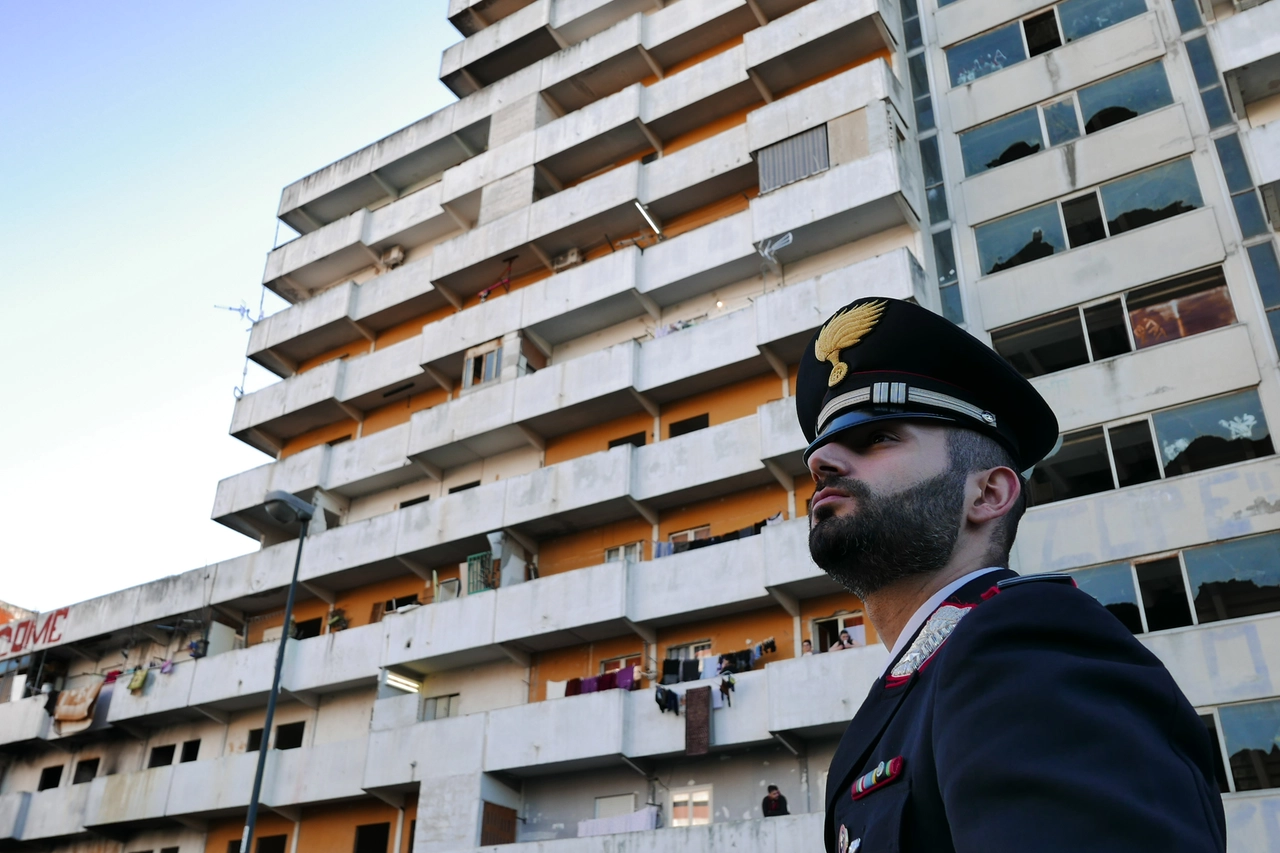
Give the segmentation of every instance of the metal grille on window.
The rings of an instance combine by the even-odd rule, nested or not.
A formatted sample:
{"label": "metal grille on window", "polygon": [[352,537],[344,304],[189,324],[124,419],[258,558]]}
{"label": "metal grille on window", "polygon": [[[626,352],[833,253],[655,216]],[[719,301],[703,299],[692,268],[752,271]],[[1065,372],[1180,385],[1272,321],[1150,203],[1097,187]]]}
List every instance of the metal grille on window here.
{"label": "metal grille on window", "polygon": [[823,171],[829,168],[828,146],[826,125],[824,124],[759,150],[758,156],[760,193],[765,193]]}
{"label": "metal grille on window", "polygon": [[497,588],[498,584],[497,573],[493,567],[492,552],[483,552],[467,556],[467,567],[468,594],[474,593]]}

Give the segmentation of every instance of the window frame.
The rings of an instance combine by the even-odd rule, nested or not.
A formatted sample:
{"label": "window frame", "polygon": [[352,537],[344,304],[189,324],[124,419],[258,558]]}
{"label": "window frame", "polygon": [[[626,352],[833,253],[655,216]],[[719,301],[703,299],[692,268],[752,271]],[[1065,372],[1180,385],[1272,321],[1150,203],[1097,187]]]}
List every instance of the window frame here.
{"label": "window frame", "polygon": [[[604,562],[642,562],[644,559],[644,539],[626,543],[615,546],[604,548]],[[628,558],[627,553],[630,549],[635,549],[635,555],[634,559]],[[616,552],[618,556],[614,559],[610,559],[610,554]]]}
{"label": "window frame", "polygon": [[1259,699],[1253,699],[1235,702],[1225,702],[1213,705],[1195,707],[1195,712],[1200,716],[1209,715],[1213,718],[1220,758],[1229,790],[1223,796],[1239,794],[1247,796],[1255,796],[1269,792],[1280,791],[1280,786],[1242,791],[1238,791],[1228,752],[1225,734],[1219,710],[1225,707],[1232,707],[1270,702],[1280,702],[1275,696]]}
{"label": "window frame", "polygon": [[[669,789],[671,818],[669,826],[674,827],[703,826],[714,824],[714,785],[710,783]],[[693,814],[693,795],[703,791],[707,793],[708,818],[706,823],[696,823]],[[688,821],[678,823],[675,814],[676,796],[684,796],[689,814]]]}

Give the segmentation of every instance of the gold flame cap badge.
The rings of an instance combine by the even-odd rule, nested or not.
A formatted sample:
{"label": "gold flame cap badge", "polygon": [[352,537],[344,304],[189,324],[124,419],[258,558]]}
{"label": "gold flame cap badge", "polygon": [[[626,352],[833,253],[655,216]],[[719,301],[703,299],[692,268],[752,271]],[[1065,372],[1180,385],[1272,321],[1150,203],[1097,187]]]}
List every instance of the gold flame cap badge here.
{"label": "gold flame cap badge", "polygon": [[887,301],[881,300],[851,307],[831,317],[819,334],[815,342],[815,356],[818,361],[829,361],[833,366],[827,383],[829,387],[836,387],[848,374],[848,365],[840,360],[842,351],[857,345],[874,328],[887,305]]}

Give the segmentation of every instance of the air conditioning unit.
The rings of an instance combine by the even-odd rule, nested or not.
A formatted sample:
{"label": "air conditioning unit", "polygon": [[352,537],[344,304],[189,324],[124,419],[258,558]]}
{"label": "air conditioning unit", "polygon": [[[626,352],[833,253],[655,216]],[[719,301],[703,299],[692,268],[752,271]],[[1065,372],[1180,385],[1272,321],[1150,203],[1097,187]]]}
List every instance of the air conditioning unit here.
{"label": "air conditioning unit", "polygon": [[398,245],[394,245],[385,250],[380,257],[380,263],[384,266],[390,269],[397,267],[403,263],[405,259],[405,254],[403,248]]}
{"label": "air conditioning unit", "polygon": [[573,248],[557,256],[552,261],[552,268],[554,272],[559,272],[580,265],[585,261],[582,252],[577,248]]}

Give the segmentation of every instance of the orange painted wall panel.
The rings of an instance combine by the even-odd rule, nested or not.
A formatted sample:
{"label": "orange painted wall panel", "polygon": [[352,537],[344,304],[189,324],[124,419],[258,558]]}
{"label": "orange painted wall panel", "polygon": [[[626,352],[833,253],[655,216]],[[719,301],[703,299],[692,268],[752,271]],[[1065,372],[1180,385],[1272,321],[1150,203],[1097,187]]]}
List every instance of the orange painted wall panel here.
{"label": "orange painted wall panel", "polygon": [[634,655],[639,656],[642,652],[642,641],[638,636],[628,635],[602,641],[543,652],[535,655],[530,683],[530,701],[543,701],[546,697],[546,682],[588,677],[600,675],[600,662],[620,657]]}
{"label": "orange painted wall panel", "polygon": [[278,457],[283,458],[313,447],[345,438],[354,440],[359,425],[352,419],[346,419],[315,429],[287,440]]}
{"label": "orange painted wall panel", "polygon": [[[866,617],[863,602],[851,593],[841,592],[823,596],[800,600],[802,638],[813,640],[811,635],[812,621],[853,613],[862,613]],[[878,642],[878,636],[869,620],[864,620],[868,644]]]}
{"label": "orange painted wall panel", "polygon": [[388,328],[378,333],[375,339],[375,349],[382,349],[416,336],[422,332],[424,326],[449,316],[456,312],[452,305],[446,305]]}
{"label": "orange painted wall panel", "polygon": [[660,538],[664,541],[672,533],[710,524],[712,536],[718,536],[750,526],[786,509],[786,492],[777,483],[763,485],[721,497],[663,511],[660,516],[659,525]]}
{"label": "orange painted wall panel", "polygon": [[709,425],[713,426],[753,415],[759,406],[782,398],[781,381],[775,373],[769,372],[702,394],[669,403],[660,408],[660,421],[664,437],[668,437],[671,423],[705,413],[709,415]]}
{"label": "orange painted wall panel", "polygon": [[431,408],[449,400],[449,393],[438,387],[433,387],[420,393],[412,394],[405,398],[367,412],[361,430],[361,436],[369,435],[408,422],[414,412]]}
{"label": "orange painted wall panel", "polygon": [[545,465],[549,466],[571,459],[607,450],[610,441],[641,432],[646,433],[646,443],[653,442],[653,417],[646,412],[640,411],[568,434],[547,440],[545,451]]}
{"label": "orange painted wall panel", "polygon": [[335,607],[342,608],[351,628],[370,624],[374,604],[394,598],[417,594],[421,603],[429,597],[428,584],[415,575],[407,574],[353,589],[344,591],[338,594]]}
{"label": "orange painted wall panel", "polygon": [[[328,615],[329,607],[327,603],[319,599],[306,599],[295,602],[292,616],[294,623],[302,622],[319,617],[323,620]],[[283,608],[273,613],[267,618],[256,619],[249,617],[247,644],[254,645],[261,642],[265,630],[283,625]]]}
{"label": "orange painted wall panel", "polygon": [[371,343],[366,338],[361,338],[311,358],[299,363],[296,373],[301,374],[338,358],[345,357],[355,357],[366,354],[372,351]]}
{"label": "orange painted wall panel", "polygon": [[[652,526],[642,518],[637,517],[568,535],[545,540],[539,544],[538,566],[540,577],[601,564],[604,560],[605,549],[640,541],[649,541],[652,535]],[[649,548],[645,548],[646,559],[650,556]]]}
{"label": "orange painted wall panel", "polygon": [[743,650],[772,637],[777,644],[777,653],[764,656],[756,666],[760,667],[773,660],[782,660],[795,656],[792,618],[780,605],[728,616],[660,629],[657,633],[658,660],[665,659],[668,647],[707,640],[711,641],[713,655],[718,655]]}

